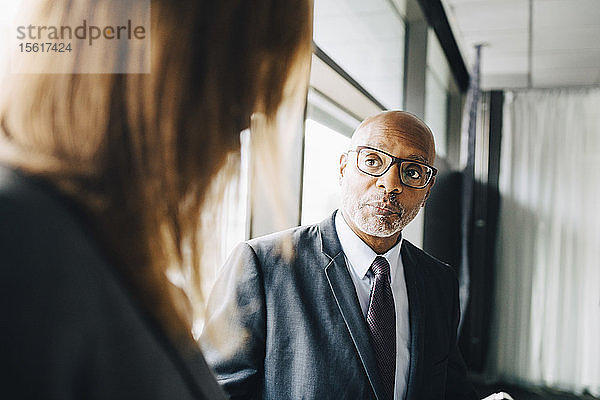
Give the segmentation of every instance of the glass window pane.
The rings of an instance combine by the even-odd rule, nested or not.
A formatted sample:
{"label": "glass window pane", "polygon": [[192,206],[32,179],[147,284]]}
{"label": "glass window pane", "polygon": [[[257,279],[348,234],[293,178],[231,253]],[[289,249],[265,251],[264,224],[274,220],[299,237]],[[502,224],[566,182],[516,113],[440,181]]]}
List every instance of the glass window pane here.
{"label": "glass window pane", "polygon": [[339,207],[339,186],[338,182],[339,170],[339,161],[341,154],[347,150],[351,140],[346,136],[311,119],[307,119],[305,131],[304,167],[301,224],[308,224],[320,222]]}
{"label": "glass window pane", "polygon": [[447,157],[448,110],[449,90],[452,78],[448,62],[437,37],[431,28],[428,33],[427,59],[426,80],[426,88],[425,121],[433,131],[436,143],[436,152],[439,157]]}
{"label": "glass window pane", "polygon": [[428,68],[426,72],[426,88],[425,121],[433,132],[436,144],[436,155],[440,157],[446,157],[447,153],[447,118],[448,94],[444,86],[442,86],[437,78],[432,71]]}
{"label": "glass window pane", "polygon": [[388,108],[402,108],[405,25],[397,9],[389,0],[315,0],[315,11],[314,39],[319,47],[372,95]]}

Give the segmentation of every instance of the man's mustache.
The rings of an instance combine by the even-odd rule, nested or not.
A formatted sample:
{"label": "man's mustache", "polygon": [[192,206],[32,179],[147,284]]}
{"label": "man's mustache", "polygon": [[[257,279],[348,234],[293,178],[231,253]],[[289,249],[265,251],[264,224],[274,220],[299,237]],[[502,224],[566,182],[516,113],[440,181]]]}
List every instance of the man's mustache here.
{"label": "man's mustache", "polygon": [[394,193],[390,193],[382,196],[373,196],[365,200],[363,204],[377,207],[388,210],[395,213],[402,215],[404,211],[402,206],[397,199],[397,195]]}

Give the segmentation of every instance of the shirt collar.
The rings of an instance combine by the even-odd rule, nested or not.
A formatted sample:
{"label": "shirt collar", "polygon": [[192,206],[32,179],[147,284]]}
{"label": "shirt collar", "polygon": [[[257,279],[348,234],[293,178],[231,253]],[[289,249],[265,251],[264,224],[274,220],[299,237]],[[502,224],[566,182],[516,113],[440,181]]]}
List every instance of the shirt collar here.
{"label": "shirt collar", "polygon": [[[345,220],[340,210],[337,211],[335,219],[335,225],[338,237],[344,253],[350,265],[361,279],[365,277],[372,263],[378,254],[372,249],[360,238],[354,233]],[[402,237],[396,244],[382,256],[390,263],[390,277],[393,282],[393,280],[400,264],[400,252]]]}

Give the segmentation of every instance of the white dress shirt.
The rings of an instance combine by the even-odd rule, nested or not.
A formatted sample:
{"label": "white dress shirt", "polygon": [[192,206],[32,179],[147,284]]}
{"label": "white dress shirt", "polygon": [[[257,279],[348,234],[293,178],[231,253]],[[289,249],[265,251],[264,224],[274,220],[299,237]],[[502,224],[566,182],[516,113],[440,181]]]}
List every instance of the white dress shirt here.
{"label": "white dress shirt", "polygon": [[[410,360],[410,333],[408,301],[402,261],[400,252],[401,244],[401,239],[396,245],[383,255],[390,264],[391,289],[393,294],[396,316],[396,366],[394,396],[394,400],[401,400],[405,398]],[[354,284],[362,312],[366,320],[370,299],[371,290],[374,279],[374,275],[370,268],[371,264],[378,255],[350,229],[340,211],[338,211],[335,218],[335,225],[338,237],[343,250],[350,275]]]}

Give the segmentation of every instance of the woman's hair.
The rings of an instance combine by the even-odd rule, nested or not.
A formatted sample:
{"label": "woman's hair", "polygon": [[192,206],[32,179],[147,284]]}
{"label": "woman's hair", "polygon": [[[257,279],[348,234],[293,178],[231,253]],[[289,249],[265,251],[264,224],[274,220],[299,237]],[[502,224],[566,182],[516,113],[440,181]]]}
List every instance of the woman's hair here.
{"label": "woman's hair", "polygon": [[[200,261],[202,250],[201,212],[213,203],[214,178],[240,149],[239,131],[249,126],[251,119],[272,122],[283,103],[305,95],[311,47],[312,0],[151,0],[149,48],[132,46],[126,53],[94,55],[83,45],[73,47],[72,57],[46,57],[42,68],[60,67],[62,74],[11,74],[0,107],[0,160],[29,174],[44,179],[77,204],[83,210],[102,246],[147,309],[152,312],[168,327],[177,319],[172,334],[188,334],[191,321],[186,317],[202,306]],[[142,14],[149,3],[143,0],[33,0],[37,24],[59,26],[66,21],[82,20],[86,15],[101,15],[106,22],[122,13]],[[142,68],[147,60],[151,73],[81,73],[89,63],[102,62],[104,67]],[[169,284],[165,274],[174,267],[186,278],[185,294]],[[271,134],[267,141],[277,139]]]}

